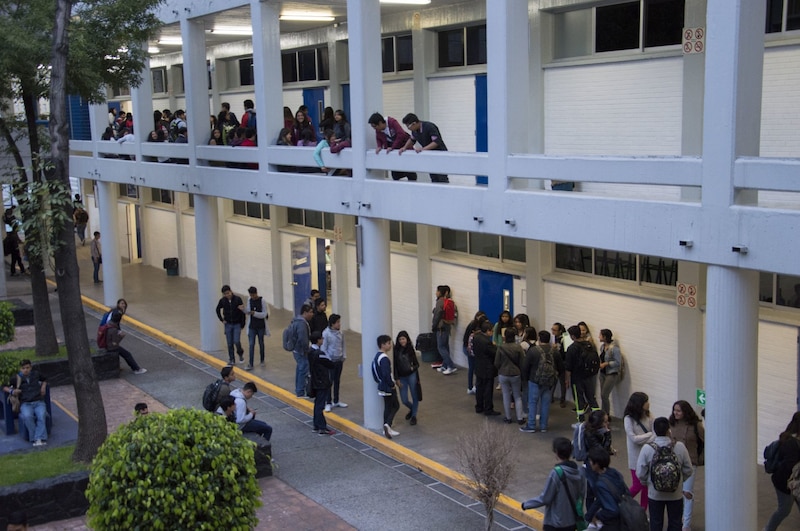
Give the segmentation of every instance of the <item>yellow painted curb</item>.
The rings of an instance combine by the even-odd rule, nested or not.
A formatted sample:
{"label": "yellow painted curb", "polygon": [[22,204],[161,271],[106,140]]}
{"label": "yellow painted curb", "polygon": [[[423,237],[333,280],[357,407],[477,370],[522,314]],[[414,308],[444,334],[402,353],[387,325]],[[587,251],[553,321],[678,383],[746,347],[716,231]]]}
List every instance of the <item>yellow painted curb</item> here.
{"label": "yellow painted curb", "polygon": [[[327,413],[326,418],[329,424],[340,431],[422,472],[468,496],[473,497],[470,479],[463,475],[404,447],[380,435],[334,413]],[[227,365],[227,363],[163,332],[126,315],[125,320],[127,326],[146,334],[178,351],[202,361],[219,369]],[[262,392],[279,400],[284,403],[309,415],[313,414],[313,402],[297,397],[293,394],[251,373],[239,370],[236,377],[243,381],[253,381]],[[535,529],[541,529],[543,525],[543,514],[538,511],[522,511],[521,502],[502,494],[495,509],[499,512]],[[85,305],[99,312],[107,311],[108,307],[82,294],[82,300]]]}

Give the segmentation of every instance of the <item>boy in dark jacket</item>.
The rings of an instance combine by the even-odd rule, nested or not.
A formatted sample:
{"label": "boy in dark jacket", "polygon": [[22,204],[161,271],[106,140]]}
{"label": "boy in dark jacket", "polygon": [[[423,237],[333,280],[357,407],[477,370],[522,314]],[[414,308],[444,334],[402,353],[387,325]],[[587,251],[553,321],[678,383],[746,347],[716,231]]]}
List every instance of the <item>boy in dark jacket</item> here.
{"label": "boy in dark jacket", "polygon": [[394,436],[398,436],[400,433],[392,429],[393,418],[399,409],[399,403],[395,387],[391,363],[388,353],[392,351],[392,341],[390,336],[386,335],[380,335],[377,339],[377,343],[379,350],[373,361],[373,372],[378,384],[378,394],[384,398],[384,423],[383,428],[385,437],[390,439]]}
{"label": "boy in dark jacket", "polygon": [[597,446],[588,451],[588,460],[593,474],[587,474],[587,480],[595,495],[595,499],[588,508],[586,514],[586,521],[596,524],[602,521],[604,531],[617,531],[621,529],[620,524],[619,499],[624,492],[629,494],[629,490],[621,474],[615,469],[609,467],[610,459],[609,453],[601,447]]}
{"label": "boy in dark jacket", "polygon": [[545,506],[544,531],[551,531],[574,530],[576,526],[576,513],[575,500],[582,500],[585,494],[586,484],[583,469],[575,461],[569,460],[573,450],[571,440],[563,437],[559,437],[553,440],[553,450],[557,459],[557,463],[551,471],[541,494],[537,497],[522,503],[523,511]]}
{"label": "boy in dark jacket", "polygon": [[321,349],[323,338],[321,332],[313,331],[310,337],[311,347],[308,353],[308,357],[310,368],[311,386],[315,392],[314,397],[313,422],[314,426],[312,431],[321,435],[335,435],[335,431],[328,428],[324,414],[324,409],[327,399],[329,389],[331,385],[330,375],[330,371],[334,366],[332,362]]}

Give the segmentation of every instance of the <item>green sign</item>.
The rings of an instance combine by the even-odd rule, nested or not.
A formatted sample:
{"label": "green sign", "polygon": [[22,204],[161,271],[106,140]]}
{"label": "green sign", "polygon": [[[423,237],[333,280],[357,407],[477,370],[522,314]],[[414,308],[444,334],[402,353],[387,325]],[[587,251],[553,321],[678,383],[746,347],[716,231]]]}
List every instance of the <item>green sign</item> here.
{"label": "green sign", "polygon": [[706,394],[705,390],[701,389],[697,388],[699,389],[696,389],[696,402],[698,406],[705,406],[706,404]]}

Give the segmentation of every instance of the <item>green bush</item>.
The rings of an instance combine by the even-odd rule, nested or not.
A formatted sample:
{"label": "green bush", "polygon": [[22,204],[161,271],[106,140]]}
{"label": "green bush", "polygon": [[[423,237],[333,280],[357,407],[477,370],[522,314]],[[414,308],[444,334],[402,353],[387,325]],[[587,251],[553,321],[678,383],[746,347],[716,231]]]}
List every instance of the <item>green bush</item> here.
{"label": "green bush", "polygon": [[25,355],[19,351],[0,352],[0,385],[4,385],[14,377],[20,369],[20,363]]}
{"label": "green bush", "polygon": [[176,409],[164,414],[152,414],[140,417],[121,427],[104,442],[94,460],[86,495],[90,504],[87,514],[90,528],[100,530],[243,530],[254,529],[257,523],[255,510],[260,504],[260,492],[255,477],[254,444],[244,438],[236,424],[209,412],[191,409]]}
{"label": "green bush", "polygon": [[4,344],[13,341],[15,337],[15,320],[12,311],[12,306],[8,301],[0,302],[0,344]]}

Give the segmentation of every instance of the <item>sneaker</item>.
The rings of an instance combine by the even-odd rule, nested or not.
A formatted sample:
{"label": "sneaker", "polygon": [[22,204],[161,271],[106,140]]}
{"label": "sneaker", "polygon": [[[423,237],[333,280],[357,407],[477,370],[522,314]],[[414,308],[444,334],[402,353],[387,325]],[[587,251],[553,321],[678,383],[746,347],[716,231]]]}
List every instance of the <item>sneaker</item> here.
{"label": "sneaker", "polygon": [[548,430],[546,429],[542,429],[541,428],[540,433],[547,433]]}
{"label": "sneaker", "polygon": [[447,375],[449,375],[455,373],[458,369],[457,367],[453,367],[442,371],[442,374]]}
{"label": "sneaker", "polygon": [[524,433],[536,433],[537,430],[535,428],[526,426],[522,426],[524,427],[520,427],[519,430],[520,431]]}
{"label": "sneaker", "polygon": [[253,366],[252,365],[248,365],[245,370],[247,371],[251,371],[253,370]]}
{"label": "sneaker", "polygon": [[412,416],[410,422],[411,425],[414,426],[417,424],[417,420],[416,416]]}
{"label": "sneaker", "polygon": [[143,368],[139,368],[138,370],[134,371],[133,372],[133,373],[138,375],[143,374],[147,372],[147,369]]}
{"label": "sneaker", "polygon": [[43,446],[45,443],[41,440],[36,440],[33,444],[34,448],[35,447]]}
{"label": "sneaker", "polygon": [[326,404],[324,408],[324,412],[330,412],[331,410],[331,404]]}
{"label": "sneaker", "polygon": [[313,430],[312,428],[312,433],[318,434],[320,431],[319,429],[315,428]]}
{"label": "sneaker", "polygon": [[321,435],[325,435],[332,436],[337,434],[334,430],[327,428],[318,431],[318,435],[323,436]]}
{"label": "sneaker", "polygon": [[263,366],[261,367],[265,366],[265,361],[263,360],[260,361],[260,366]]}
{"label": "sneaker", "polygon": [[343,402],[338,402],[334,404],[332,404],[336,407],[343,408],[347,408],[348,406],[348,404]]}
{"label": "sneaker", "polygon": [[411,409],[405,416],[405,420],[409,420],[413,417]]}
{"label": "sneaker", "polygon": [[391,431],[392,433],[392,431],[388,424],[384,424],[383,427],[384,434],[387,439],[392,439]]}
{"label": "sneaker", "polygon": [[519,421],[518,419],[518,424],[521,426],[526,425],[527,421],[527,419],[520,419]]}
{"label": "sneaker", "polygon": [[442,367],[443,363],[441,362],[436,362],[431,364],[431,368],[436,369]]}
{"label": "sneaker", "polygon": [[389,428],[389,434],[394,437],[399,436],[400,434],[400,433],[394,430],[390,427]]}
{"label": "sneaker", "polygon": [[474,395],[476,392],[475,386],[467,390],[467,394],[470,395]]}
{"label": "sneaker", "polygon": [[239,361],[243,363],[244,361],[243,351],[237,354],[239,354]]}
{"label": "sneaker", "polygon": [[436,368],[436,371],[441,373],[442,372],[446,370],[443,366],[440,366]]}

